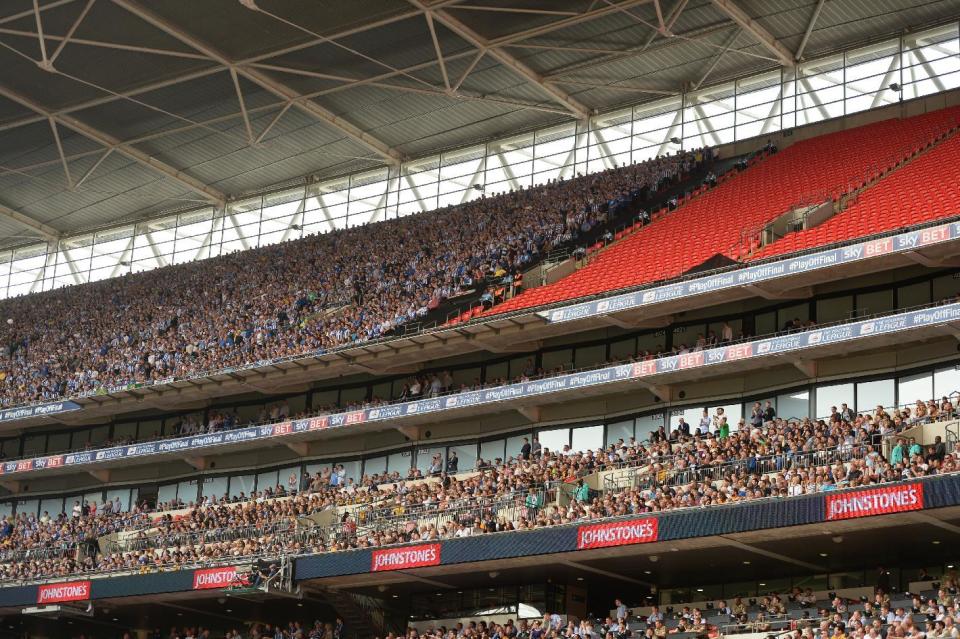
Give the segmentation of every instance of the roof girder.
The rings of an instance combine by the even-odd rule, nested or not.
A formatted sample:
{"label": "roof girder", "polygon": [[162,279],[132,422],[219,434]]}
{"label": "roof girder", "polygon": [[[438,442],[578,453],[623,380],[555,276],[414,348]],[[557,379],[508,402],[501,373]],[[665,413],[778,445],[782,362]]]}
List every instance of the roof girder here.
{"label": "roof girder", "polygon": [[0,204],[0,218],[13,222],[27,230],[32,231],[41,237],[52,242],[57,242],[60,237],[60,231],[33,218]]}
{"label": "roof girder", "polygon": [[407,0],[414,6],[418,8],[435,21],[441,23],[459,37],[504,65],[512,69],[532,84],[536,86],[546,93],[554,100],[566,108],[574,115],[581,119],[589,117],[591,113],[591,109],[561,89],[546,82],[540,74],[511,54],[501,48],[493,46],[483,37],[478,34],[460,20],[441,9],[435,9],[420,0]]}
{"label": "roof girder", "polygon": [[712,4],[718,9],[740,25],[743,30],[754,36],[762,46],[772,53],[783,66],[794,66],[796,62],[793,54],[768,31],[761,25],[753,19],[733,0],[711,0]]}
{"label": "roof girder", "polygon": [[239,66],[214,47],[189,34],[147,8],[131,0],[112,0],[115,4],[194,49],[229,70],[233,69],[239,74],[270,92],[287,101],[293,102],[295,106],[314,118],[327,124],[338,130],[346,136],[364,145],[379,155],[388,163],[397,163],[401,158],[401,153],[384,142],[360,129],[360,128],[309,99],[305,98],[292,88],[255,69]]}
{"label": "roof girder", "polygon": [[68,128],[96,142],[106,148],[113,149],[131,159],[158,172],[190,189],[215,204],[221,205],[228,199],[224,193],[169,165],[121,141],[106,133],[68,115],[57,115],[50,112],[44,107],[0,84],[0,95],[36,113],[44,118]]}

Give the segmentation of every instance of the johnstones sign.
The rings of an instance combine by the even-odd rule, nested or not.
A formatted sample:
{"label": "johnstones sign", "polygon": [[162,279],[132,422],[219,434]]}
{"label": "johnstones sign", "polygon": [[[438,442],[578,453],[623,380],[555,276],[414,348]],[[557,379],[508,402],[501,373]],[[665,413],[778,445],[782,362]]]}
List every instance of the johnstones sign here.
{"label": "johnstones sign", "polygon": [[854,492],[835,494],[828,494],[825,498],[827,520],[839,520],[923,509],[923,485],[919,483],[907,484]]}
{"label": "johnstones sign", "polygon": [[38,604],[50,604],[63,602],[80,601],[90,600],[91,596],[91,581],[78,581],[76,582],[71,582],[43,585],[39,586],[38,590],[37,601]]}
{"label": "johnstones sign", "polygon": [[587,549],[655,542],[658,537],[658,519],[650,517],[610,523],[580,526],[578,530],[578,549]]}
{"label": "johnstones sign", "polygon": [[245,584],[246,580],[244,576],[238,574],[235,566],[206,569],[199,569],[194,571],[193,580],[193,590],[227,588],[233,586]]}
{"label": "johnstones sign", "polygon": [[371,567],[372,572],[380,571],[399,570],[418,567],[439,565],[441,560],[441,544],[428,544],[402,548],[379,550],[372,552]]}

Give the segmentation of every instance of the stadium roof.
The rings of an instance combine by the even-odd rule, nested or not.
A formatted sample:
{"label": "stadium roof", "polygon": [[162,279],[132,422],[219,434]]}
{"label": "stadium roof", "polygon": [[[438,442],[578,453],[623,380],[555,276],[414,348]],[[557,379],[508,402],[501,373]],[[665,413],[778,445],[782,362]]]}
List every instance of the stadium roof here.
{"label": "stadium roof", "polygon": [[325,0],[5,0],[0,9],[0,246],[13,246],[223,200],[312,176],[322,179],[368,169],[553,123],[578,119],[621,105],[649,101],[924,27],[958,19],[955,0]]}

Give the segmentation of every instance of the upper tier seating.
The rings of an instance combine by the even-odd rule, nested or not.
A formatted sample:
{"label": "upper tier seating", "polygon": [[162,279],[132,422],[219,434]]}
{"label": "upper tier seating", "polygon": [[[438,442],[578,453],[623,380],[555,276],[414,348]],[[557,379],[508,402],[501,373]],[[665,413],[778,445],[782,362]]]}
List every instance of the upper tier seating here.
{"label": "upper tier seating", "polygon": [[955,135],[863,192],[856,201],[845,210],[816,227],[789,234],[781,239],[762,248],[752,259],[760,259],[897,229],[960,214],[960,136]]}
{"label": "upper tier seating", "polygon": [[490,315],[622,289],[679,276],[720,253],[734,259],[741,258],[744,232],[757,230],[800,203],[835,199],[864,185],[875,177],[926,146],[956,124],[960,108],[954,107],[902,120],[892,119],[799,142],[761,162],[638,232],[613,245],[582,269],[550,285],[532,289],[486,312]]}

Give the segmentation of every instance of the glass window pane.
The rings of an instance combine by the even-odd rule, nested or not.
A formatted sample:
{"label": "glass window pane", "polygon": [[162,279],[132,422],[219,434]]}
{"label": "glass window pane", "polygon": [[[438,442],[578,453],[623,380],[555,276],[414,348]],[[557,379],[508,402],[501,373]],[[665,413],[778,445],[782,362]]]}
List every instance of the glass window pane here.
{"label": "glass window pane", "polygon": [[360,484],[362,464],[361,460],[353,460],[351,461],[341,462],[337,465],[343,465],[343,475],[347,481],[352,479],[354,483]]}
{"label": "glass window pane", "polygon": [[275,489],[278,481],[278,475],[277,470],[260,473],[257,476],[257,492],[262,492],[268,488]]}
{"label": "glass window pane", "polygon": [[778,416],[784,419],[789,419],[805,417],[809,415],[809,391],[798,391],[800,392],[789,393],[778,395],[774,406]]}
{"label": "glass window pane", "polygon": [[821,418],[829,417],[834,406],[839,412],[842,403],[853,404],[854,387],[852,383],[835,385],[821,386],[816,389],[816,417]]}
{"label": "glass window pane", "polygon": [[[936,370],[934,374],[934,395],[936,398],[949,397],[960,391],[960,366],[953,366]],[[957,402],[954,397],[953,402],[956,407]]]}
{"label": "glass window pane", "polygon": [[610,355],[613,360],[624,360],[632,358],[636,355],[636,338],[628,338],[630,339],[621,340],[614,342],[610,345]]}
{"label": "glass window pane", "polygon": [[[742,411],[743,407],[741,403],[716,406],[709,406],[709,413],[712,418],[718,414],[718,408],[723,410],[722,416],[726,418],[731,432],[737,431],[739,420],[743,417]],[[694,422],[693,427],[697,426]]]}
{"label": "glass window pane", "polygon": [[857,385],[857,401],[856,412],[863,413],[873,412],[877,405],[889,408],[895,405],[895,382],[893,378],[859,383]]}
{"label": "glass window pane", "polygon": [[898,381],[898,394],[897,401],[899,405],[912,404],[918,400],[927,400],[933,398],[933,377],[932,373],[927,372],[911,376],[901,377]]}
{"label": "glass window pane", "polygon": [[821,324],[849,319],[853,314],[853,300],[852,296],[844,296],[838,298],[822,299],[817,301],[817,322]]}
{"label": "glass window pane", "polygon": [[16,507],[17,514],[38,515],[39,501],[36,499],[32,499],[28,500],[17,500]]}
{"label": "glass window pane", "polygon": [[515,435],[507,438],[506,443],[506,450],[504,460],[505,462],[512,458],[516,458],[520,456],[524,438],[531,438],[532,434],[528,432],[521,434]]}
{"label": "glass window pane", "polygon": [[421,471],[427,477],[428,471],[436,459],[440,473],[445,469],[445,457],[446,449],[443,445],[439,447],[426,447],[417,449],[416,464],[417,469]]}
{"label": "glass window pane", "polygon": [[603,441],[604,429],[603,425],[589,426],[574,428],[571,435],[572,442],[571,447],[574,452],[584,452],[590,450],[596,450],[603,447],[604,443]]}
{"label": "glass window pane", "polygon": [[777,312],[770,312],[757,314],[754,319],[754,324],[755,334],[759,336],[775,333],[779,327],[777,323]]}
{"label": "glass window pane", "polygon": [[563,350],[549,351],[542,354],[542,368],[549,373],[557,369],[569,369],[572,365],[573,353],[573,349],[561,349]]}
{"label": "glass window pane", "polygon": [[894,308],[894,291],[890,289],[870,293],[858,294],[856,299],[857,309],[857,316],[861,317],[889,311]]}
{"label": "glass window pane", "polygon": [[188,506],[197,502],[199,489],[199,480],[187,480],[179,483],[177,497],[183,504]]}
{"label": "glass window pane", "polygon": [[922,282],[902,287],[897,289],[898,308],[909,308],[929,304],[931,301],[931,286],[929,282]]}
{"label": "glass window pane", "polygon": [[635,438],[639,441],[647,440],[652,432],[657,432],[660,427],[664,425],[664,413],[659,412],[638,417],[635,422]]}
{"label": "glass window pane", "polygon": [[[108,490],[106,494],[106,499],[115,505],[118,497],[120,501],[120,508],[119,512],[128,512],[130,509],[130,489],[124,488],[122,489]],[[118,512],[114,506],[113,512]]]}
{"label": "glass window pane", "polygon": [[212,477],[204,478],[202,489],[202,497],[217,500],[228,494],[228,477],[222,477]]}
{"label": "glass window pane", "polygon": [[46,498],[41,500],[39,507],[39,514],[42,515],[46,512],[51,518],[55,518],[63,512],[63,497],[58,497],[56,498]]}
{"label": "glass window pane", "polygon": [[558,429],[543,430],[539,431],[537,436],[541,445],[544,450],[548,450],[554,452],[559,452],[563,451],[564,447],[570,443],[570,428],[556,428]]}
{"label": "glass window pane", "polygon": [[798,320],[802,322],[809,320],[809,303],[801,303],[792,306],[777,310],[777,330],[785,330],[787,322]]}
{"label": "glass window pane", "polygon": [[485,382],[490,383],[499,380],[503,380],[507,379],[509,374],[508,367],[508,362],[504,361],[493,364],[487,364],[485,371]]}
{"label": "glass window pane", "polygon": [[606,358],[606,345],[595,345],[591,346],[577,348],[575,352],[575,361],[574,368],[580,369],[596,365],[604,362]]}
{"label": "glass window pane", "polygon": [[26,456],[40,455],[44,453],[46,446],[46,435],[33,435],[25,438],[24,441],[23,454]]}
{"label": "glass window pane", "polygon": [[70,450],[71,433],[57,433],[48,435],[47,452],[54,453]]}
{"label": "glass window pane", "polygon": [[477,446],[474,444],[464,444],[460,445],[450,446],[448,456],[450,458],[454,452],[457,458],[457,473],[471,471],[476,468],[477,458]]}
{"label": "glass window pane", "polygon": [[387,461],[385,456],[375,457],[364,460],[363,471],[364,475],[369,476],[379,475],[385,472],[386,468],[386,463]]}
{"label": "glass window pane", "polygon": [[933,300],[936,301],[946,300],[948,298],[952,298],[960,292],[960,279],[951,275],[947,275],[938,277],[933,280]]}
{"label": "glass window pane", "polygon": [[634,435],[634,420],[626,420],[607,424],[606,431],[606,438],[605,445],[608,446],[615,444],[622,439],[624,443],[628,443]]}
{"label": "glass window pane", "polygon": [[484,461],[492,464],[497,459],[505,460],[505,450],[506,440],[502,439],[486,441],[480,443],[480,458]]}
{"label": "glass window pane", "polygon": [[177,484],[168,484],[168,485],[159,486],[157,494],[157,501],[163,510],[167,509],[164,505],[174,501],[177,497]]}
{"label": "glass window pane", "polygon": [[252,475],[246,475],[234,476],[230,478],[229,487],[229,497],[233,498],[238,496],[242,493],[246,496],[248,496],[255,491],[255,484],[256,476],[251,474]]}
{"label": "glass window pane", "polygon": [[413,465],[413,458],[412,451],[407,450],[396,453],[393,453],[388,456],[387,471],[391,473],[398,472],[402,475],[405,476]]}

